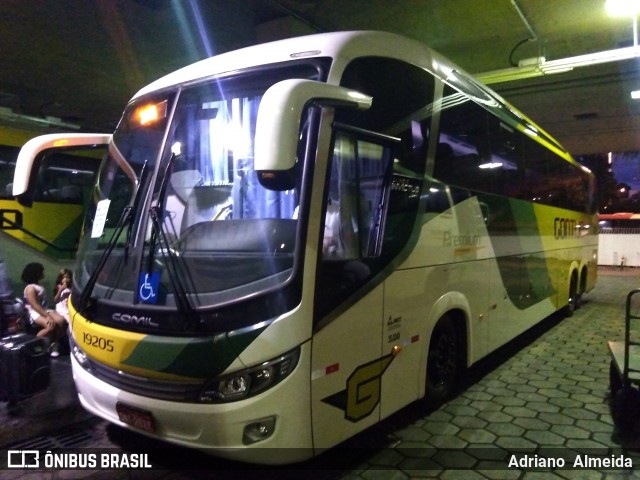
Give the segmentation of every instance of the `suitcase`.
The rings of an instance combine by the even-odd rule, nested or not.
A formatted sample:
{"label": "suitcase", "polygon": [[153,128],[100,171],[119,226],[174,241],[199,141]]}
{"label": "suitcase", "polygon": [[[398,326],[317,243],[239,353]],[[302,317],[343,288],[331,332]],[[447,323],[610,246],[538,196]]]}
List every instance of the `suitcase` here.
{"label": "suitcase", "polygon": [[24,333],[20,333],[0,339],[0,399],[12,403],[29,397],[44,390],[49,386],[51,374],[50,357],[48,349],[49,343],[46,338]]}
{"label": "suitcase", "polygon": [[30,324],[29,314],[24,305],[24,300],[20,298],[12,298],[8,300],[0,300],[0,337],[17,333],[22,331],[26,331]]}

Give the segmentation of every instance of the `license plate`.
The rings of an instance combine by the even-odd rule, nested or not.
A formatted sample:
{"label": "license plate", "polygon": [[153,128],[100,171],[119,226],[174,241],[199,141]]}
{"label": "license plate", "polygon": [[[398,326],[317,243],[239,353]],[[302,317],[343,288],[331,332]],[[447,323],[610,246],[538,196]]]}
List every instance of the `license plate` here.
{"label": "license plate", "polygon": [[116,405],[116,410],[118,414],[120,421],[134,427],[151,433],[155,432],[155,426],[153,417],[151,412],[134,407],[118,402]]}

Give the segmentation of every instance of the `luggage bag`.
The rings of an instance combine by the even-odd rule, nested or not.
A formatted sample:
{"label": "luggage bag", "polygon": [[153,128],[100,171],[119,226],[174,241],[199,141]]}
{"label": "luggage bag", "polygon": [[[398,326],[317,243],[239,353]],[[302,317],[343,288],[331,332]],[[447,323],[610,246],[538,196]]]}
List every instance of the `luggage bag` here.
{"label": "luggage bag", "polygon": [[48,350],[49,343],[46,338],[24,333],[20,333],[0,339],[0,399],[11,403],[28,398],[44,390],[49,386],[51,374],[50,357]]}

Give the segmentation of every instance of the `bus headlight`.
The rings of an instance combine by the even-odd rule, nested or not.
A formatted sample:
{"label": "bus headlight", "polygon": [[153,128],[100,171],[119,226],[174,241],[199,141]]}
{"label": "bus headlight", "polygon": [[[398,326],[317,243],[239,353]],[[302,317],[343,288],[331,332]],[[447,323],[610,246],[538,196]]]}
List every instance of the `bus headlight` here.
{"label": "bus headlight", "polygon": [[87,371],[91,372],[91,368],[90,363],[88,357],[85,352],[81,349],[75,341],[73,335],[69,335],[70,351],[71,354],[81,367]]}
{"label": "bus headlight", "polygon": [[235,401],[250,397],[269,389],[284,379],[294,370],[299,358],[300,350],[298,348],[275,359],[265,362],[261,365],[216,378],[207,382],[201,391],[199,401],[205,403],[223,403]]}

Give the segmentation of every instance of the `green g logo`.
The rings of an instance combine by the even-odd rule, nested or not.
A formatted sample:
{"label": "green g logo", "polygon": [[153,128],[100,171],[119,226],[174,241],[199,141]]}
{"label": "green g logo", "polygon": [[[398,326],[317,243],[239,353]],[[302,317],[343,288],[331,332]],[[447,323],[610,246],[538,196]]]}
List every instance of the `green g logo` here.
{"label": "green g logo", "polygon": [[356,368],[347,380],[346,389],[323,399],[324,402],[345,411],[345,418],[353,422],[357,422],[371,414],[380,402],[381,392],[381,377],[392,361],[394,356],[390,353],[389,355],[360,366]]}

